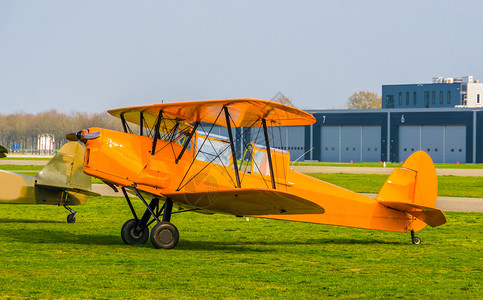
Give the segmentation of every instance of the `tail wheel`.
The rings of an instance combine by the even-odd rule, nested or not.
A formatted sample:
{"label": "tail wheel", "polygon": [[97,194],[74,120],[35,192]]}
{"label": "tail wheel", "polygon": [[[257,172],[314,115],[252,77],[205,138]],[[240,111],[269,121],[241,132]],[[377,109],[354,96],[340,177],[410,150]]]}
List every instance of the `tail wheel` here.
{"label": "tail wheel", "polygon": [[176,227],[172,223],[168,222],[162,222],[157,224],[152,228],[150,238],[151,242],[155,248],[160,249],[160,248],[167,249],[171,249],[175,247],[179,239],[179,233]]}
{"label": "tail wheel", "polygon": [[70,223],[75,223],[76,219],[75,213],[71,213],[73,214],[69,214],[67,217],[67,222]]}
{"label": "tail wheel", "polygon": [[125,244],[131,245],[136,244],[142,244],[146,243],[149,235],[149,229],[150,228],[146,227],[141,231],[137,231],[136,228],[139,222],[135,219],[131,219],[127,221],[126,221],[122,227],[121,232],[121,237]]}
{"label": "tail wheel", "polygon": [[414,230],[412,230],[410,231],[411,235],[412,243],[416,245],[419,245],[421,243],[421,239],[420,238],[415,236]]}

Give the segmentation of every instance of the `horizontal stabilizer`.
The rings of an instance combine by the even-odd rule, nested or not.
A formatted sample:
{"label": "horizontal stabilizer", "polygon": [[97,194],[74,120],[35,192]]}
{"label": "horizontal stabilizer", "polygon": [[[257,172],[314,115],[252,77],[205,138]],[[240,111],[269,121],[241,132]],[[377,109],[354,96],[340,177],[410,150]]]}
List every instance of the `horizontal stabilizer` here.
{"label": "horizontal stabilizer", "polygon": [[220,191],[194,192],[178,192],[164,195],[174,201],[195,207],[213,211],[229,213],[236,215],[257,215],[298,214],[322,214],[326,211],[322,207],[310,201],[293,194],[277,190],[272,190],[264,188],[240,188]]}
{"label": "horizontal stabilizer", "polygon": [[400,211],[406,212],[421,220],[432,227],[436,227],[442,225],[446,223],[446,218],[442,211],[438,209],[419,205],[410,203],[399,202],[395,201],[380,201],[380,203],[387,207]]}
{"label": "horizontal stabilizer", "polygon": [[36,184],[35,187],[38,187],[47,189],[60,191],[64,191],[82,194],[88,196],[100,196],[101,194],[87,190],[76,188],[72,188],[59,186],[45,185],[40,184]]}

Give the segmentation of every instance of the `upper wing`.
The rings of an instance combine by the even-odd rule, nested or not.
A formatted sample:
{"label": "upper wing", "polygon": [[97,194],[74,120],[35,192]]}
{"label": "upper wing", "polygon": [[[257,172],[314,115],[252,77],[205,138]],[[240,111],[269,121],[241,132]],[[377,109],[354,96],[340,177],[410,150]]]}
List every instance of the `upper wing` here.
{"label": "upper wing", "polygon": [[124,116],[126,120],[139,125],[140,121],[139,113],[143,113],[145,121],[149,127],[153,127],[159,112],[163,110],[163,115],[168,121],[174,123],[176,119],[185,120],[189,122],[202,122],[226,126],[226,121],[224,116],[219,114],[224,107],[227,107],[231,117],[236,127],[242,127],[261,126],[261,118],[267,120],[267,126],[287,126],[310,125],[315,123],[315,118],[310,114],[296,108],[271,101],[246,98],[248,99],[230,99],[165,103],[141,106],[134,106],[108,110],[111,115],[118,117]]}
{"label": "upper wing", "polygon": [[219,191],[203,192],[179,192],[163,195],[175,201],[207,210],[238,215],[295,214],[322,214],[326,211],[322,207],[310,201],[290,193],[277,190],[272,190],[264,188],[239,188]]}

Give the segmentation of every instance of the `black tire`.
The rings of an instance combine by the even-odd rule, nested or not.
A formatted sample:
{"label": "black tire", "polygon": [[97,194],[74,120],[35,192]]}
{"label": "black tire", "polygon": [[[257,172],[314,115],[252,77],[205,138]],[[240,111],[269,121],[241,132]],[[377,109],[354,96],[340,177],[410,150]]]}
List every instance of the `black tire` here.
{"label": "black tire", "polygon": [[151,242],[155,248],[160,249],[160,248],[167,249],[171,249],[175,247],[179,239],[179,233],[176,227],[172,223],[166,222],[162,222],[157,224],[152,228],[150,238]]}
{"label": "black tire", "polygon": [[412,239],[412,243],[416,245],[419,245],[421,243],[421,239],[418,237],[413,237]]}
{"label": "black tire", "polygon": [[76,218],[75,214],[71,213],[73,214],[69,214],[67,217],[67,223],[75,223],[76,219]]}
{"label": "black tire", "polygon": [[149,229],[148,227],[144,228],[141,232],[137,233],[135,232],[138,222],[136,219],[131,219],[127,221],[126,221],[122,227],[121,232],[121,237],[124,243],[129,245],[140,244],[144,244],[147,242],[149,235]]}

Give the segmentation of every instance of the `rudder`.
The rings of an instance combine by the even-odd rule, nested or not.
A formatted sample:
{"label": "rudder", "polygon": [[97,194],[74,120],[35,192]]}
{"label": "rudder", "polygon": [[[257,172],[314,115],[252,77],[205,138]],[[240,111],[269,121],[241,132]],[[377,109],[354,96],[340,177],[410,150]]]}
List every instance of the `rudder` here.
{"label": "rudder", "polygon": [[[59,197],[57,196],[52,197],[52,192],[47,193],[42,191],[49,190],[57,190],[67,192],[68,196],[64,201],[72,205],[78,205],[86,202],[89,195],[98,195],[92,192],[91,177],[83,172],[83,166],[85,147],[82,143],[76,142],[69,142],[62,147],[58,152],[36,176],[36,187],[38,191],[37,195],[41,198],[53,198],[52,202]],[[50,202],[49,199],[43,199],[47,202]]]}
{"label": "rudder", "polygon": [[[435,208],[437,198],[438,184],[436,171],[431,157],[423,151],[417,151],[409,157],[402,167],[394,170],[385,183],[376,197],[376,200],[383,205],[396,210],[405,212],[433,227],[446,223],[446,219],[442,211]],[[422,229],[424,226],[417,225],[414,221],[411,229],[418,230]]]}

